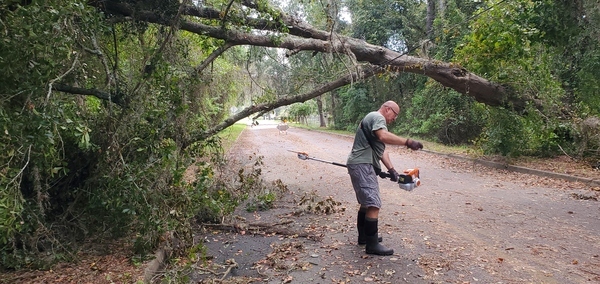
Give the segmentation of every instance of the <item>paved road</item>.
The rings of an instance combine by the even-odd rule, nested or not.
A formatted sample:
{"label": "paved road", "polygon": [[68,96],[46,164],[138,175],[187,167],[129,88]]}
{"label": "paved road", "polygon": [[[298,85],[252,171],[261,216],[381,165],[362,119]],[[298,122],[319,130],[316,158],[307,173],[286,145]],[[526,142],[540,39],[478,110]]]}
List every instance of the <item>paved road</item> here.
{"label": "paved road", "polygon": [[[287,272],[289,283],[361,283],[368,282],[391,283],[600,283],[600,202],[575,198],[574,194],[584,190],[573,183],[491,169],[463,161],[424,152],[413,152],[393,145],[391,157],[396,168],[420,168],[422,185],[411,192],[402,191],[392,181],[380,180],[383,203],[380,219],[380,231],[384,239],[384,244],[395,249],[395,255],[386,257],[364,255],[364,247],[355,246],[355,214],[357,206],[348,176],[344,168],[321,162],[301,160],[287,150],[304,151],[322,160],[344,163],[352,145],[352,138],[295,128],[289,129],[287,134],[280,134],[273,124],[263,124],[244,130],[232,152],[232,156],[248,163],[252,155],[263,156],[263,175],[268,180],[280,180],[287,185],[291,195],[299,196],[313,191],[324,199],[330,196],[348,210],[327,215],[314,215],[304,230],[321,232],[324,238],[319,242],[308,242],[296,261],[312,263],[304,269]],[[285,278],[271,279],[272,283],[280,283]]]}

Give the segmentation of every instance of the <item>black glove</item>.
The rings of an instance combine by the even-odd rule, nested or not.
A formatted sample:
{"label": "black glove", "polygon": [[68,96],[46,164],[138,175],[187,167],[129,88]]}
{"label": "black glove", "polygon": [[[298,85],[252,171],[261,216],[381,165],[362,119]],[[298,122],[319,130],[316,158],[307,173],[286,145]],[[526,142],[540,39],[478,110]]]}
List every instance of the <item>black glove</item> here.
{"label": "black glove", "polygon": [[407,139],[405,143],[406,146],[412,150],[418,150],[423,148],[423,144],[422,143],[415,140]]}
{"label": "black glove", "polygon": [[394,169],[393,168],[388,170],[390,180],[394,182],[397,182],[399,177],[399,176],[398,172]]}

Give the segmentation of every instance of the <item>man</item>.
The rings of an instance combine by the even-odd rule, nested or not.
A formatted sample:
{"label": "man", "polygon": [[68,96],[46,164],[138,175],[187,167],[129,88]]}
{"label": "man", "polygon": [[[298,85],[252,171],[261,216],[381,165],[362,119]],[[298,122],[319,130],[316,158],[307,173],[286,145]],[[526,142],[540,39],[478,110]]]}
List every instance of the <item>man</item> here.
{"label": "man", "polygon": [[393,249],[389,249],[379,243],[381,239],[378,235],[378,216],[381,206],[377,176],[382,171],[380,161],[384,164],[392,181],[397,181],[399,174],[395,169],[385,148],[385,144],[396,145],[404,145],[413,150],[423,149],[423,144],[414,140],[397,136],[387,130],[387,125],[396,119],[400,110],[398,104],[393,101],[387,101],[381,105],[378,111],[371,112],[364,117],[356,131],[353,146],[347,161],[348,172],[360,207],[357,218],[358,243],[367,245],[365,249],[367,254],[384,255],[393,255]]}

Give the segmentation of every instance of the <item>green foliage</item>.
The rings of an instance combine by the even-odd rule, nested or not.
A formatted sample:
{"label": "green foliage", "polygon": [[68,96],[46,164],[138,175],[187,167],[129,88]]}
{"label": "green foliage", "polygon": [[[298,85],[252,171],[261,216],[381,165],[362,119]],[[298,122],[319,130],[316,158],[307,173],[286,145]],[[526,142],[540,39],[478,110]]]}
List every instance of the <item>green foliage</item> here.
{"label": "green foliage", "polygon": [[274,193],[270,192],[266,192],[268,193],[262,194],[257,196],[246,205],[246,209],[248,212],[263,211],[273,208],[274,204],[273,204],[275,200],[276,202],[277,197]]}
{"label": "green foliage", "polygon": [[438,60],[447,61],[454,58],[454,48],[461,43],[462,38],[471,32],[468,25],[469,19],[477,10],[480,6],[484,5],[484,1],[466,1],[457,0],[453,1],[445,1],[446,7],[443,14],[434,19],[433,38],[429,39],[436,45],[429,52],[429,56]]}
{"label": "green foliage", "polygon": [[570,125],[562,123],[558,120],[548,120],[548,118],[542,115],[533,108],[528,108],[526,115],[518,116],[508,110],[500,108],[487,108],[488,115],[487,119],[488,123],[481,136],[477,139],[476,144],[487,154],[500,154],[504,156],[518,157],[523,155],[532,156],[552,156],[561,150],[573,151],[573,141],[574,137]]}
{"label": "green foliage", "polygon": [[485,114],[480,105],[470,98],[451,90],[443,88],[437,84],[430,82],[425,89],[416,93],[412,99],[411,107],[401,114],[402,117],[398,118],[404,123],[397,125],[400,132],[418,136],[441,142],[448,145],[453,145],[468,144],[480,134],[484,125]]}
{"label": "green foliage", "polygon": [[590,115],[600,115],[600,43],[598,43],[595,48],[585,52],[582,57],[587,59],[581,63],[581,69],[577,72],[577,76],[580,82],[575,90],[574,90],[577,101],[581,102],[589,111],[584,112],[581,114],[585,116]]}
{"label": "green foliage", "polygon": [[291,104],[288,110],[289,115],[295,119],[297,121],[305,122],[306,118],[316,112],[316,102],[313,100],[312,100],[302,103]]}
{"label": "green foliage", "polygon": [[538,21],[543,15],[544,10],[540,10],[540,1],[521,0],[501,3],[488,10],[472,23],[473,32],[464,38],[464,42],[456,48],[456,58],[463,66],[496,82],[509,84],[519,95],[531,99],[539,99],[552,110],[560,108],[562,104],[561,100],[564,95],[560,81],[556,80],[552,67],[553,61],[556,57],[552,49],[542,44],[541,38],[546,35],[546,31],[540,29]]}
{"label": "green foliage", "polygon": [[[34,2],[14,10],[0,4],[4,37],[0,43],[0,74],[5,79],[0,86],[0,162],[3,166],[0,177],[0,268],[45,267],[55,261],[68,259],[81,241],[122,237],[130,238],[138,254],[148,253],[169,236],[180,238],[182,249],[191,243],[190,223],[206,211],[210,218],[230,213],[243,195],[215,181],[214,167],[220,164],[221,149],[217,139],[191,144],[192,136],[228,114],[228,104],[236,99],[239,87],[231,76],[238,68],[224,61],[215,61],[216,70],[199,77],[190,76],[191,66],[187,59],[198,50],[189,45],[189,38],[154,25],[129,22],[107,25],[101,13],[76,0]],[[85,97],[53,91],[51,87],[59,84],[97,89],[110,94],[123,96],[124,107],[89,96]],[[190,165],[199,160],[198,171],[190,172]],[[209,41],[204,49],[214,48]],[[171,13],[170,6],[163,12]]]}
{"label": "green foliage", "polygon": [[50,91],[50,84],[63,80],[73,80],[86,72],[86,67],[79,64],[87,55],[76,49],[78,37],[72,32],[98,22],[98,15],[81,3],[72,1],[47,1],[43,3],[33,3],[12,10],[0,4],[0,12],[3,16],[3,39],[0,43],[0,74],[4,80],[0,87],[0,127],[3,132],[0,159],[3,168],[0,172],[0,186],[3,190],[0,197],[0,216],[2,220],[0,233],[1,257],[0,267],[19,267],[23,265],[40,264],[69,256],[58,251],[55,258],[38,259],[32,256],[36,253],[53,247],[60,248],[65,246],[52,235],[48,220],[59,220],[59,215],[67,210],[67,205],[60,202],[75,198],[77,194],[65,193],[64,188],[76,187],[88,166],[86,159],[94,156],[95,145],[91,139],[92,132],[92,121],[98,117],[97,109],[83,100],[63,96]]}
{"label": "green foliage", "polygon": [[503,109],[491,109],[490,112],[489,126],[486,130],[484,138],[480,139],[478,142],[482,144],[481,146],[485,153],[490,154],[500,153],[504,156],[518,156],[523,151],[525,134],[524,122],[522,118],[514,115],[508,111]]}
{"label": "green foliage", "polygon": [[359,121],[368,113],[376,109],[378,109],[382,102],[375,102],[370,98],[366,88],[362,84],[357,84],[352,88],[342,88],[339,94],[340,103],[343,107],[342,111],[337,111],[335,114],[335,123],[337,127],[346,126],[345,130],[351,131],[355,131]]}
{"label": "green foliage", "polygon": [[[575,116],[587,116],[599,113],[597,77],[600,73],[598,69],[598,55],[600,48],[600,42],[597,31],[600,26],[600,14],[596,1],[583,0],[581,1],[554,1],[553,5],[545,5],[554,8],[553,10],[546,9],[545,18],[539,21],[548,29],[544,38],[544,43],[553,48],[556,54],[553,61],[553,68],[556,75],[561,81],[566,92],[565,101],[571,104],[570,108]],[[574,112],[585,111],[581,113]]]}
{"label": "green foliage", "polygon": [[598,156],[600,156],[600,117],[596,116],[591,116],[587,118],[579,121],[575,130],[573,134],[576,138],[576,143],[573,144],[576,148],[576,153],[580,156],[590,161],[595,162],[597,161]]}
{"label": "green foliage", "polygon": [[508,68],[506,65],[509,61],[517,59],[522,60],[531,58],[532,35],[539,36],[540,31],[534,26],[525,24],[518,20],[520,12],[527,11],[533,8],[531,1],[524,0],[522,1],[513,1],[496,6],[488,10],[479,17],[476,21],[471,24],[472,33],[465,37],[464,43],[457,48],[456,56],[464,66],[484,76],[500,73]]}
{"label": "green foliage", "polygon": [[471,24],[473,31],[464,38],[464,42],[456,49],[455,58],[467,68],[494,81],[510,85],[514,93],[525,98],[541,102],[544,106],[542,114],[530,109],[525,116],[505,110],[490,110],[484,136],[477,142],[488,152],[496,152],[505,155],[548,155],[556,152],[558,143],[567,143],[568,135],[557,136],[554,132],[562,132],[556,128],[562,123],[551,122],[551,118],[560,117],[564,106],[564,91],[553,72],[554,61],[557,56],[553,48],[546,46],[544,42],[549,35],[544,28],[550,19],[542,20],[553,4],[549,1],[536,1],[523,0],[499,3],[491,2],[490,8]]}
{"label": "green foliage", "polygon": [[421,1],[390,1],[386,0],[368,1],[355,0],[344,2],[353,13],[352,36],[376,45],[389,46],[394,49],[399,50],[412,42],[417,42],[423,32],[414,29],[418,26],[424,26],[426,3]]}

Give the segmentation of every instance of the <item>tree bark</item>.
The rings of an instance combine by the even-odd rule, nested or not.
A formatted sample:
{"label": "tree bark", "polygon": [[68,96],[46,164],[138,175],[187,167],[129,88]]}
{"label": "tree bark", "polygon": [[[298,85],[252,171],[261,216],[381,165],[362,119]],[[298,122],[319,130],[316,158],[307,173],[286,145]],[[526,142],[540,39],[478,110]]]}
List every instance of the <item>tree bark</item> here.
{"label": "tree bark", "polygon": [[318,96],[315,98],[317,103],[318,112],[320,127],[325,127],[327,126],[325,120],[323,110],[323,102],[321,96]]}
{"label": "tree bark", "polygon": [[336,97],[335,93],[337,92],[330,92],[331,104],[330,114],[328,118],[330,123],[329,123],[331,127],[331,125],[335,125],[335,119],[337,114],[336,109],[337,105],[336,104]]}
{"label": "tree bark", "polygon": [[433,34],[433,25],[436,14],[436,8],[435,1],[437,0],[428,0],[427,3],[427,10],[426,27],[427,39],[431,39]]}

